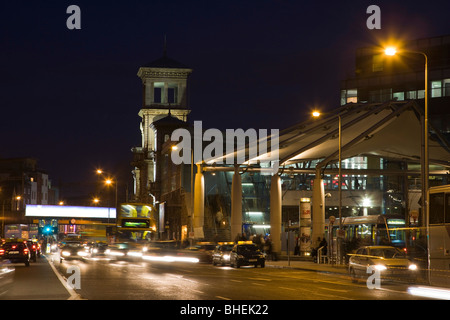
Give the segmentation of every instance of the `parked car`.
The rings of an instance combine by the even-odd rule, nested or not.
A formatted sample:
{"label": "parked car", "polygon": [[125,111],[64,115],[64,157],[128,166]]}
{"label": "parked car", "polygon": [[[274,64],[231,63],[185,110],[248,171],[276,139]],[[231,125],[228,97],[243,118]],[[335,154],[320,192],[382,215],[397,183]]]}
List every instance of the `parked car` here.
{"label": "parked car", "polygon": [[404,251],[398,248],[390,246],[365,246],[358,249],[355,254],[350,255],[348,270],[353,282],[357,282],[360,278],[367,278],[371,273],[369,267],[380,272],[381,279],[400,279],[404,280],[408,279],[413,280],[417,277],[417,273],[418,269],[417,265],[408,259]]}
{"label": "parked car", "polygon": [[239,241],[233,248],[230,254],[230,266],[239,268],[241,266],[254,265],[255,267],[259,265],[263,268],[265,267],[265,256],[260,250],[258,246],[250,241]]}

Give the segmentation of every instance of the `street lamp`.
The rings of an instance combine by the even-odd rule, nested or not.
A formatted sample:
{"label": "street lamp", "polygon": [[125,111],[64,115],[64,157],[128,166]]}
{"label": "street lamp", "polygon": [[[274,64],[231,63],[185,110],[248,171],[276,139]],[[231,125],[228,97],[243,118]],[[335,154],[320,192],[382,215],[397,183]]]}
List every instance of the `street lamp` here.
{"label": "street lamp", "polygon": [[[424,143],[424,148],[422,158],[422,168],[423,173],[422,178],[422,205],[424,221],[426,221],[427,213],[427,208],[428,202],[427,198],[429,179],[429,160],[428,137],[428,58],[425,52],[418,51],[406,50],[402,50],[402,52],[417,54],[419,54],[423,56],[425,60],[424,70],[425,74],[425,98],[424,121],[423,135]],[[387,47],[384,51],[386,55],[391,56],[397,54],[396,48],[392,47]]]}
{"label": "street lamp", "polygon": [[[422,173],[422,204],[423,220],[425,224],[427,234],[428,266],[428,279],[430,279],[430,257],[429,234],[428,204],[428,196],[429,174],[429,160],[428,137],[428,58],[426,53],[419,51],[405,50],[401,50],[404,52],[422,55],[424,58],[424,63],[425,99],[424,115],[423,142],[424,145],[421,159]],[[393,47],[385,49],[385,54],[390,56],[395,55],[397,51]]]}
{"label": "street lamp", "polygon": [[[338,208],[339,216],[339,228],[337,236],[338,242],[339,258],[339,262],[341,262],[342,249],[341,246],[340,235],[342,228],[342,176],[341,172],[342,162],[342,125],[341,118],[340,114],[337,115],[338,119],[338,161],[339,165],[338,170],[338,198],[339,204]],[[316,118],[320,117],[321,113],[318,111],[313,111],[312,116]],[[331,235],[331,239],[333,238]],[[331,234],[332,236],[332,229]]]}
{"label": "street lamp", "polygon": [[[115,203],[114,205],[117,211],[118,203],[118,182],[117,178],[114,177],[114,178],[109,175],[111,177],[107,177],[104,182],[107,186],[113,186],[111,185],[115,184]],[[98,175],[102,175],[106,174],[103,170],[99,169],[97,169],[96,172]],[[110,222],[109,207],[108,209],[108,223]],[[99,202],[94,200],[94,202],[97,203]]]}

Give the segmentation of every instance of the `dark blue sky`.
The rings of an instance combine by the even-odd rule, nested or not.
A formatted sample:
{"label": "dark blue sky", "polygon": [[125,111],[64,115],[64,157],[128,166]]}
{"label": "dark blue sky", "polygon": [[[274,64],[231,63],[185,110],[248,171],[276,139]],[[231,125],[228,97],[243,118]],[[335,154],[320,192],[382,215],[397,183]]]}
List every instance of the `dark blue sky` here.
{"label": "dark blue sky", "polygon": [[[80,1],[11,1],[0,4],[0,102],[1,106],[0,157],[37,157],[41,167],[49,172],[53,181],[73,182],[91,180],[93,171],[98,165],[111,171],[122,170],[130,172],[131,147],[140,145],[139,112],[142,96],[140,79],[136,76],[139,66],[162,56],[163,38],[166,33],[168,55],[194,69],[190,84],[190,121],[202,119],[204,128],[253,128],[282,129],[301,121],[315,104],[329,109],[339,105],[340,80],[354,73],[354,54],[357,47],[374,44],[390,36],[412,39],[450,34],[450,1],[279,1]],[[366,28],[367,6],[375,4],[381,8],[381,30],[370,30]],[[66,8],[74,3],[81,8],[81,30],[68,30]]]}

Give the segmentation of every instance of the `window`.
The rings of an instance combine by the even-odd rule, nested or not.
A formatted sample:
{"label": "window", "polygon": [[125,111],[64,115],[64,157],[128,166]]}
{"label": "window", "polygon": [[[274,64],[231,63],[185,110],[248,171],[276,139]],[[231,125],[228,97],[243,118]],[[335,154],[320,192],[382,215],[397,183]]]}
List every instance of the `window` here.
{"label": "window", "polygon": [[343,105],[347,103],[357,103],[358,101],[358,97],[357,99],[358,94],[358,90],[356,89],[350,89],[346,90],[341,90],[341,105]]}
{"label": "window", "polygon": [[177,84],[169,84],[168,87],[168,103],[174,104],[178,103],[178,88]]}
{"label": "window", "polygon": [[442,81],[440,80],[438,81],[432,81],[431,84],[431,97],[441,97],[442,95]]}
{"label": "window", "polygon": [[450,79],[444,79],[443,82],[443,95],[446,96],[450,96]]}
{"label": "window", "polygon": [[434,194],[430,194],[429,215],[429,223],[432,224],[440,224],[444,222],[444,193],[438,193]]}
{"label": "window", "polygon": [[154,89],[153,102],[156,103],[163,103],[164,89],[164,83],[162,82],[155,82],[154,85]]}
{"label": "window", "polygon": [[424,99],[425,97],[425,90],[418,90],[417,95],[417,99]]}
{"label": "window", "polygon": [[417,93],[414,89],[413,91],[407,91],[406,94],[406,99],[417,99]]}
{"label": "window", "polygon": [[393,99],[399,101],[401,101],[405,100],[405,93],[403,92],[397,92],[393,93]]}

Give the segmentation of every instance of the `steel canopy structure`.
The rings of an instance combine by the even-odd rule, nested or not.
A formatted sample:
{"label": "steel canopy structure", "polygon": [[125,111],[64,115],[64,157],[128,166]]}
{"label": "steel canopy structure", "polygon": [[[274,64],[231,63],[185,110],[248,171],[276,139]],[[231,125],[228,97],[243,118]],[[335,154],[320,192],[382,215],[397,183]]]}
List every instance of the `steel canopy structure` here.
{"label": "steel canopy structure", "polygon": [[[320,166],[325,166],[329,163],[338,160],[338,117],[341,116],[342,158],[345,159],[360,155],[372,155],[392,159],[418,162],[421,158],[423,141],[422,132],[422,123],[423,111],[415,100],[399,101],[374,104],[358,104],[350,103],[325,114],[322,118],[309,120],[286,129],[280,133],[279,144],[279,154],[281,166],[304,161],[322,159]],[[430,163],[450,167],[450,147],[441,134],[430,125],[429,136],[429,155]]]}
{"label": "steel canopy structure", "polygon": [[[411,163],[422,163],[424,156],[424,136],[423,124],[424,112],[414,99],[404,101],[391,101],[383,103],[350,103],[333,110],[316,119],[311,119],[282,130],[277,137],[268,136],[265,141],[271,146],[270,139],[278,139],[278,173],[272,176],[270,192],[270,225],[274,252],[281,252],[281,223],[282,193],[280,175],[284,173],[315,173],[313,192],[313,212],[312,239],[323,237],[325,228],[325,195],[323,181],[323,175],[331,172],[336,173],[337,166],[331,166],[338,161],[340,151],[342,160],[358,156],[374,156]],[[266,155],[260,153],[257,158],[233,165],[216,165],[213,160],[224,159],[227,155],[198,164],[199,168],[196,175],[202,175],[202,171],[234,171],[232,190],[231,234],[233,238],[241,230],[242,218],[242,189],[239,174],[248,171],[262,171],[272,169],[253,163],[257,160],[269,159],[272,150],[268,150]],[[428,125],[429,163],[441,166],[447,171],[450,166],[450,148],[448,143],[438,130]],[[406,171],[389,173],[389,170],[376,169],[364,170],[352,173],[379,175],[409,173]],[[295,164],[314,160],[315,168],[306,168]],[[197,194],[205,191],[196,188],[195,202],[201,206],[201,200]],[[339,129],[341,129],[341,144],[339,144]],[[245,153],[249,154],[249,147],[247,143]],[[235,160],[238,154],[241,150],[235,150]],[[341,173],[349,175],[349,169]]]}

